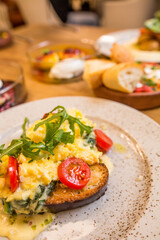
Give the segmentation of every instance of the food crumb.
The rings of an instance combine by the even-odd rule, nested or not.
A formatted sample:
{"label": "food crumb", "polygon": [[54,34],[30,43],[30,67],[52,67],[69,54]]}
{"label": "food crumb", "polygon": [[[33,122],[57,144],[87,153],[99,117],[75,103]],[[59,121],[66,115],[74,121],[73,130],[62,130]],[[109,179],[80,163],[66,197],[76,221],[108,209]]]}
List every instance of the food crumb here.
{"label": "food crumb", "polygon": [[139,175],[136,180],[136,182],[139,182],[143,180],[145,178],[141,175]]}
{"label": "food crumb", "polygon": [[117,143],[114,143],[114,150],[117,152],[122,153],[126,153],[127,151],[126,147],[121,144]]}
{"label": "food crumb", "polygon": [[126,158],[129,159],[132,157],[129,155],[127,155]]}

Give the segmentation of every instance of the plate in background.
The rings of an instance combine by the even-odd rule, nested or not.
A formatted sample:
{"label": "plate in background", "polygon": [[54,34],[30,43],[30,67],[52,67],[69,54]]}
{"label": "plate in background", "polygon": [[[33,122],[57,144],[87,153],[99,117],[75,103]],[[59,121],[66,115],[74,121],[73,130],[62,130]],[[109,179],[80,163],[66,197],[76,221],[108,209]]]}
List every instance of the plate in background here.
{"label": "plate in background", "polygon": [[137,38],[139,37],[139,29],[125,29],[127,30],[117,31],[109,34],[103,35],[96,41],[95,45],[95,49],[96,49],[98,53],[102,54],[108,57],[110,56],[110,50],[112,46],[113,43],[115,42],[121,45],[125,45],[132,53],[135,59],[135,61],[148,62],[155,62],[159,63],[160,61],[160,51],[143,51],[137,48],[136,45]]}
{"label": "plate in background", "polygon": [[119,91],[115,91],[106,87],[103,85],[98,88],[92,90],[97,97],[103,98],[122,103],[139,110],[145,110],[154,108],[160,106],[160,91],[146,92],[134,93],[124,93]]}
{"label": "plate in background", "polygon": [[[49,41],[40,42],[39,44],[35,45],[32,46],[27,52],[28,59],[31,67],[31,72],[34,77],[38,80],[42,82],[49,83],[53,83],[57,84],[64,83],[80,81],[81,80],[82,72],[78,75],[76,77],[76,75],[70,78],[61,78],[51,77],[50,72],[53,66],[54,66],[62,61],[66,59],[74,59],[74,58],[82,60],[88,60],[86,59],[95,57],[95,51],[94,47],[90,44],[83,43],[82,41],[64,41],[60,40],[59,42]],[[72,52],[67,52],[69,51],[74,51]],[[67,70],[65,69],[64,73]]]}

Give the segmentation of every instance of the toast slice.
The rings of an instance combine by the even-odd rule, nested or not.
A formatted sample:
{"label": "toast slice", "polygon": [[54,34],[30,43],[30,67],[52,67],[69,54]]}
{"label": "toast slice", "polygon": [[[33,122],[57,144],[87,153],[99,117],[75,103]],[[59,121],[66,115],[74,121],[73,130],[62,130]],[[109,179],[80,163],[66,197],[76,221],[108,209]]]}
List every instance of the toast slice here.
{"label": "toast slice", "polygon": [[140,64],[134,63],[122,63],[114,66],[104,72],[102,78],[103,84],[110,89],[112,89],[118,91],[129,93],[133,92],[136,87],[137,83],[141,82],[142,77],[143,75],[143,70]]}
{"label": "toast slice", "polygon": [[73,209],[86,205],[100,198],[104,194],[107,189],[107,183],[109,175],[109,173],[107,167],[103,164],[95,164],[91,166],[90,165],[91,173],[91,177],[88,183],[83,189],[79,190],[72,189],[59,182],[56,185],[51,197],[48,198],[46,202],[46,206],[48,207],[50,211],[56,213],[62,211]]}
{"label": "toast slice", "polygon": [[115,63],[109,60],[105,59],[90,59],[92,60],[87,60],[85,63],[84,71],[83,76],[83,80],[85,80],[88,84],[91,89],[97,88],[102,85],[102,75],[105,70],[115,65]]}

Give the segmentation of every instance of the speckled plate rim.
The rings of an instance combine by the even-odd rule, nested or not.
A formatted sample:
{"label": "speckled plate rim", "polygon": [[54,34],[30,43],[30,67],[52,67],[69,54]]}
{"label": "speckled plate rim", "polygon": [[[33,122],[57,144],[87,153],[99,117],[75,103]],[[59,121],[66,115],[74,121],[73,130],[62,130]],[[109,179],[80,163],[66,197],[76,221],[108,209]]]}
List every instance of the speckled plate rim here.
{"label": "speckled plate rim", "polygon": [[43,115],[43,113],[48,111],[57,105],[62,105],[66,107],[74,107],[78,108],[84,112],[84,114],[93,117],[96,115],[118,126],[124,130],[138,142],[147,157],[148,157],[152,176],[152,184],[151,188],[150,197],[144,213],[135,226],[132,230],[128,233],[127,240],[135,240],[135,234],[138,239],[142,239],[144,232],[147,239],[151,239],[158,240],[160,237],[160,224],[159,220],[160,204],[159,205],[160,197],[160,189],[159,191],[160,182],[160,126],[150,118],[136,110],[132,108],[122,104],[108,100],[101,99],[97,98],[81,97],[57,97],[53,98],[44,99],[20,105],[5,111],[0,114],[0,141],[2,141],[3,134],[11,128],[12,129],[22,123],[26,116],[30,119],[37,119]]}

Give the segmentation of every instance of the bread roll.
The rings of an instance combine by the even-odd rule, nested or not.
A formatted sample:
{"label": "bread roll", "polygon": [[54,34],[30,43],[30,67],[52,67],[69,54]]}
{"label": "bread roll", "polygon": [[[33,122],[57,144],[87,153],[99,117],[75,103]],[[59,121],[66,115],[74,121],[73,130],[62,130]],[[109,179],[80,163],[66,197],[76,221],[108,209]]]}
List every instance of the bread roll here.
{"label": "bread roll", "polygon": [[89,84],[90,88],[97,88],[102,85],[102,75],[103,73],[106,69],[111,67],[115,65],[115,63],[109,60],[103,59],[90,59],[92,60],[87,60],[85,63],[84,71],[83,75],[83,79]]}
{"label": "bread roll", "polygon": [[115,90],[123,92],[129,93],[133,92],[136,87],[137,83],[140,82],[143,75],[143,71],[142,67],[138,64],[134,63],[120,63],[122,64],[118,64],[104,71],[106,72],[103,73],[102,80],[104,85],[109,88]]}
{"label": "bread roll", "polygon": [[112,60],[116,62],[117,63],[133,62],[132,63],[134,62],[134,58],[131,52],[127,47],[120,45],[116,43],[114,43],[111,49],[111,56],[110,56]]}

